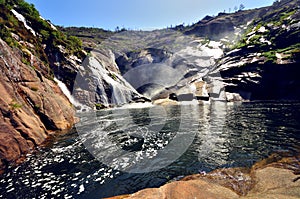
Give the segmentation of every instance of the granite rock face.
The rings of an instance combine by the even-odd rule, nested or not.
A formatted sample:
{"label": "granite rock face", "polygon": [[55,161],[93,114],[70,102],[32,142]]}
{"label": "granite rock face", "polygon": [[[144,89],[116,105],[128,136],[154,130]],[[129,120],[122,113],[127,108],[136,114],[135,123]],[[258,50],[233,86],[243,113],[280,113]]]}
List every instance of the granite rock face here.
{"label": "granite rock face", "polygon": [[225,53],[225,56],[219,60],[218,69],[223,79],[228,101],[235,101],[240,99],[249,100],[300,100],[300,92],[299,88],[300,82],[298,75],[300,71],[299,67],[300,57],[299,46],[300,48],[300,27],[299,23],[300,17],[299,4],[299,0],[284,0],[282,1],[277,1],[271,6],[265,9],[265,13],[258,18],[254,18],[239,41],[235,45],[232,51]]}
{"label": "granite rock face", "polygon": [[[300,17],[299,6],[299,0],[284,0],[276,2],[271,6],[250,10],[240,11],[233,13],[221,13],[214,17],[206,17],[197,23],[190,26],[178,26],[170,29],[145,32],[129,31],[116,34],[105,45],[110,46],[115,55],[117,64],[121,73],[130,84],[134,85],[137,81],[137,74],[130,76],[129,72],[139,68],[139,78],[147,77],[142,80],[146,82],[151,82],[138,88],[134,86],[138,92],[153,100],[162,99],[176,99],[179,95],[192,94],[194,98],[207,100],[208,96],[214,100],[240,101],[247,100],[299,100],[299,77],[295,74],[299,74],[299,42],[300,28],[299,21]],[[207,95],[193,93],[191,88],[195,82],[205,82],[206,86],[201,88],[197,87],[198,90],[206,90]],[[165,68],[174,68],[180,75],[173,74],[165,70],[156,71],[159,64]],[[168,80],[174,78],[174,83]]]}
{"label": "granite rock face", "polygon": [[0,132],[0,168],[5,168],[11,162],[15,161],[20,157],[44,142],[54,131],[61,131],[66,130],[72,127],[74,123],[74,109],[68,100],[54,81],[46,78],[36,69],[21,62],[19,51],[10,47],[0,38],[0,68],[1,72],[0,83],[0,121],[1,125]]}
{"label": "granite rock face", "polygon": [[251,10],[239,11],[235,13],[219,13],[218,16],[214,17],[207,16],[195,24],[190,27],[186,28],[183,29],[184,33],[188,35],[196,35],[199,37],[207,37],[213,40],[219,40],[225,37],[230,37],[232,40],[234,35],[236,27],[247,24],[247,23],[252,21],[253,19],[261,16],[266,12],[266,8],[257,8],[259,9]]}
{"label": "granite rock face", "polygon": [[138,93],[120,74],[118,66],[116,65],[113,53],[109,50],[99,49],[91,52],[89,56],[83,61],[82,66],[77,72],[77,75],[74,81],[73,94],[77,101],[86,106],[98,109],[118,105],[122,105],[137,101],[141,102],[150,101]]}
{"label": "granite rock face", "polygon": [[[257,56],[257,52],[252,55],[241,51],[241,56],[236,56],[230,57],[230,55],[223,59],[224,64],[220,66],[220,73],[226,86],[225,86],[228,101],[239,101],[239,99],[248,100],[300,100],[300,89],[299,91],[300,80],[297,74],[300,74],[299,60],[292,60],[281,63],[265,62],[265,58]],[[236,98],[235,96],[240,96]]]}

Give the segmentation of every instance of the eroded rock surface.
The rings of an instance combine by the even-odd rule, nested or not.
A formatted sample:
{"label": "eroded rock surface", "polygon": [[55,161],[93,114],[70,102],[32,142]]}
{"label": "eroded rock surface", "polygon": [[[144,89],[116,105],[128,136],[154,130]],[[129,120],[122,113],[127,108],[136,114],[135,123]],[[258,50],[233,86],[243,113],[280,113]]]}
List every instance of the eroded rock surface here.
{"label": "eroded rock surface", "polygon": [[300,198],[300,182],[299,178],[300,164],[300,156],[290,157],[282,157],[276,154],[254,165],[251,169],[243,168],[235,168],[219,169],[206,174],[199,174],[188,176],[179,181],[169,183],[159,188],[153,188],[142,190],[134,194],[114,197],[110,199],[118,199],[122,198],[133,199],[149,198],[154,199],[159,199],[163,198],[168,199],[195,199],[193,198],[202,199],[212,198],[210,199],[228,198],[232,199],[237,198],[245,199],[264,198],[273,198],[292,199]]}

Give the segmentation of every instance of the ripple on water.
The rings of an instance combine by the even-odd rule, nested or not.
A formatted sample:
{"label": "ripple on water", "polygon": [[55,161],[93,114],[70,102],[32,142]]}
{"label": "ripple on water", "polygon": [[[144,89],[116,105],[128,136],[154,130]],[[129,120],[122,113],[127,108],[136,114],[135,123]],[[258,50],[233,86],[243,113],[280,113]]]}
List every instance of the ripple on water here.
{"label": "ripple on water", "polygon": [[[113,195],[131,193],[147,187],[157,187],[177,177],[201,172],[205,173],[217,168],[243,166],[250,166],[259,160],[278,150],[285,151],[295,150],[300,140],[300,119],[300,103],[259,103],[227,104],[203,105],[199,109],[200,120],[190,125],[200,126],[192,144],[186,152],[172,164],[158,171],[154,171],[149,173],[133,174],[115,170],[99,162],[88,152],[83,144],[83,138],[78,135],[75,130],[66,135],[58,137],[52,145],[40,149],[35,153],[26,156],[26,161],[19,166],[9,168],[8,172],[2,175],[0,179],[0,198],[91,198],[108,197]],[[180,115],[180,106],[172,106],[172,115],[167,115],[151,114],[155,116],[154,129],[165,123],[160,133],[154,134],[142,130],[143,122],[147,125],[152,123],[147,119],[150,107],[139,109],[130,109],[130,115],[125,111],[108,110],[97,112],[98,120],[91,120],[87,117],[82,117],[87,123],[85,128],[87,132],[96,131],[99,126],[106,129],[114,144],[125,147],[129,151],[136,151],[134,159],[123,159],[124,167],[142,158],[155,157],[158,151],[168,145],[174,137],[178,128],[178,112]],[[115,122],[125,124],[127,117],[132,117],[136,124],[125,126],[129,131],[119,130]],[[140,142],[140,137],[136,135],[137,128],[141,128],[143,142]],[[110,150],[108,145],[106,151]]]}

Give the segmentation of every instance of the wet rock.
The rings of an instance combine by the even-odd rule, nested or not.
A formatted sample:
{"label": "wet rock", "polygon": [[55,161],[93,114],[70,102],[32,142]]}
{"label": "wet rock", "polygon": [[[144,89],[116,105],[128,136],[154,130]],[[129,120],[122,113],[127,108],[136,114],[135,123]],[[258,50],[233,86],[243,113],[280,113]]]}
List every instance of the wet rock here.
{"label": "wet rock", "polygon": [[237,48],[227,53],[223,58],[219,60],[219,70],[225,84],[225,89],[228,94],[226,96],[228,101],[249,100],[300,100],[300,92],[299,87],[300,81],[297,75],[300,71],[298,66],[300,61],[299,46],[299,35],[300,29],[298,25],[299,17],[298,0],[283,0],[276,2],[265,10],[260,17],[252,21],[252,25],[248,27],[248,32],[243,35],[244,39],[237,41]]}
{"label": "wet rock", "polygon": [[188,176],[182,179],[182,180],[187,181],[195,179],[200,179],[210,183],[217,184],[218,184],[225,187],[230,189],[239,195],[246,195],[251,189],[254,183],[253,179],[251,177],[250,173],[250,169],[244,168],[229,168],[225,169],[219,169],[211,172],[207,174],[200,174],[196,175]]}
{"label": "wet rock", "polygon": [[84,60],[83,65],[84,69],[78,70],[74,85],[73,92],[74,97],[81,103],[92,108],[96,106],[101,104],[105,107],[127,104],[133,102],[142,101],[146,101],[147,99],[136,91],[119,73],[119,70],[114,61],[114,56],[111,51],[96,50],[91,53],[92,56],[89,56]]}
{"label": "wet rock", "polygon": [[159,100],[155,100],[153,103],[153,104],[158,105],[178,105],[179,104],[178,101],[173,100],[169,99],[157,99]]}
{"label": "wet rock", "polygon": [[[225,83],[226,96],[228,101],[251,100],[296,100],[300,99],[300,91],[298,86],[300,82],[296,74],[299,74],[300,70],[298,66],[298,62],[292,62],[287,64],[267,63],[259,62],[261,61],[252,62],[254,56],[247,54],[239,58],[240,59],[235,62],[232,57],[220,66],[220,73]],[[224,60],[227,58],[223,58],[223,62]]]}
{"label": "wet rock", "polygon": [[121,74],[125,74],[128,71],[138,66],[145,64],[159,63],[165,60],[171,56],[171,54],[165,50],[152,48],[147,48],[149,49],[142,50],[139,52],[128,52],[127,54],[121,55],[117,57],[116,62],[119,68],[120,68]]}

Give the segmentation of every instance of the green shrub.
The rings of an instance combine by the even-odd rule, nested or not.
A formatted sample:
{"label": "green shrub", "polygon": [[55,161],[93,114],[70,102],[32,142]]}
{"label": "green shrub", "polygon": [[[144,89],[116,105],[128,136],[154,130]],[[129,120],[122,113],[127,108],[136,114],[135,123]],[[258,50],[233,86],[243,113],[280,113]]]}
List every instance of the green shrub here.
{"label": "green shrub", "polygon": [[33,4],[30,4],[22,0],[20,0],[19,2],[18,0],[17,6],[18,4],[17,10],[26,16],[30,16],[29,17],[34,19],[38,19],[40,15],[38,11],[35,8]]}
{"label": "green shrub", "polygon": [[2,24],[0,24],[0,38],[1,38],[11,47],[18,47],[19,45],[19,44],[16,40],[15,41],[12,37],[11,31],[5,26]]}
{"label": "green shrub", "polygon": [[15,18],[16,17],[10,14],[8,14],[7,17],[8,22],[11,23],[11,26],[16,27],[20,26],[19,25],[19,21]]}
{"label": "green shrub", "polygon": [[23,63],[29,66],[31,65],[29,61],[24,57],[21,58],[22,63]]}
{"label": "green shrub", "polygon": [[43,40],[47,41],[50,37],[50,35],[49,31],[43,30],[43,28],[40,32],[41,36],[42,34]]}
{"label": "green shrub", "polygon": [[18,109],[22,107],[22,104],[18,103],[14,101],[13,101],[9,104],[10,106],[14,111],[14,109]]}
{"label": "green shrub", "polygon": [[97,103],[96,102],[95,106],[97,110],[100,110],[105,108],[105,106],[103,104]]}
{"label": "green shrub", "polygon": [[115,74],[111,73],[109,73],[109,75],[113,80],[117,81],[117,76]]}
{"label": "green shrub", "polygon": [[267,58],[267,61],[271,61],[271,62],[275,63],[277,59],[276,54],[276,52],[274,51],[267,51],[269,52],[265,52],[264,51],[263,56]]}

